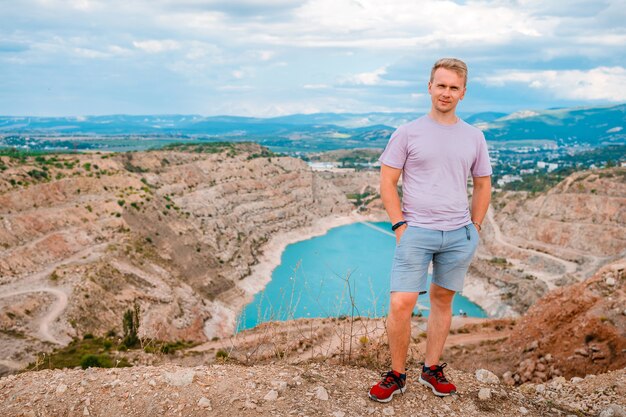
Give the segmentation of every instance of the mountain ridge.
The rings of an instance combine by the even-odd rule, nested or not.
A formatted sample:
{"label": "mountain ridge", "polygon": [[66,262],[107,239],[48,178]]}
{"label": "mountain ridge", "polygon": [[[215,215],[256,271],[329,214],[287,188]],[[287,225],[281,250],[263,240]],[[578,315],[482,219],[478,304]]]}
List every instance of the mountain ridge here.
{"label": "mountain ridge", "polygon": [[[183,140],[205,140],[254,141],[281,151],[306,152],[344,148],[367,147],[385,148],[390,135],[397,126],[419,116],[412,113],[319,113],[307,115],[292,115],[268,118],[232,116],[162,115],[115,115],[48,118],[0,116],[0,146],[28,146],[28,140],[11,141],[12,136],[29,135],[32,142],[48,140],[47,147],[54,148],[54,141],[70,136],[75,142],[88,144],[99,137],[104,140],[119,139],[132,140],[133,135],[160,138],[172,142]],[[583,145],[598,146],[614,143],[623,143],[626,139],[626,104],[613,106],[527,111],[502,116],[504,113],[486,112],[468,116],[467,120],[483,130],[488,142],[512,142],[526,140],[549,140],[561,145]],[[140,145],[139,150],[152,145]]]}

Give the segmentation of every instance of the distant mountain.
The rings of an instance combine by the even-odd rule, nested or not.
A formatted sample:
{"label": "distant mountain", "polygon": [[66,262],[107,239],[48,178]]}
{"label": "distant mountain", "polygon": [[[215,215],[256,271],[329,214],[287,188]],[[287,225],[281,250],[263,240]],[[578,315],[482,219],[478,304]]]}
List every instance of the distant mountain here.
{"label": "distant mountain", "polygon": [[[174,115],[119,115],[64,117],[22,117],[0,116],[0,146],[13,146],[29,148],[55,149],[54,141],[66,141],[59,149],[68,148],[67,140],[71,141],[75,149],[83,148],[117,150],[145,149],[150,146],[161,146],[165,143],[190,140],[254,141],[282,152],[303,152],[362,147],[384,147],[395,128],[419,116],[413,113],[318,113],[314,114],[299,114],[269,118],[226,116]],[[505,142],[528,140],[548,140],[561,144],[581,144],[595,146],[625,142],[626,104],[609,107],[557,109],[535,111],[523,111],[511,114],[484,112],[466,116],[465,120],[483,130],[488,141]]]}
{"label": "distant mountain", "polygon": [[27,133],[74,134],[147,134],[154,133],[221,134],[245,131],[254,134],[270,133],[294,130],[295,126],[304,127],[308,130],[325,129],[331,127],[348,129],[383,126],[392,126],[396,127],[417,117],[417,114],[405,113],[372,113],[360,114],[338,113],[320,113],[311,115],[299,114],[269,118],[261,118],[229,116],[169,115],[119,115],[64,117],[22,117],[0,116],[0,132]]}
{"label": "distant mountain", "polygon": [[321,113],[304,115],[300,114],[278,117],[267,119],[275,122],[299,124],[329,124],[349,128],[372,127],[370,126],[383,125],[389,127],[396,127],[419,117],[419,113],[379,113],[366,113],[362,114],[352,113]]}
{"label": "distant mountain", "polygon": [[500,118],[507,116],[507,113],[493,112],[482,112],[478,113],[462,118],[468,123],[473,124],[482,123],[486,123],[491,122]]}
{"label": "distant mountain", "polygon": [[545,139],[554,141],[561,144],[584,144],[595,146],[610,144],[622,144],[626,142],[626,104],[607,107],[563,109],[518,112],[484,123],[476,123],[476,126],[483,130],[488,141],[508,141]]}

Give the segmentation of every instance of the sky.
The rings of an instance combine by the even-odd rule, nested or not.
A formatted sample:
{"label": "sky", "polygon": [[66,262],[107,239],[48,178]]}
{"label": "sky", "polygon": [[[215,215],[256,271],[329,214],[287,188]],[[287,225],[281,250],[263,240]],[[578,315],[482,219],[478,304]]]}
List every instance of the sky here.
{"label": "sky", "polygon": [[300,113],[337,112],[427,112],[431,105],[427,85],[433,61],[444,56],[463,59],[469,66],[467,93],[457,110],[464,113],[493,111],[505,113],[561,107],[600,106],[626,103],[626,8],[623,0],[454,0],[57,0],[0,0],[0,115],[63,116],[117,114],[161,114],[238,115],[264,117]]}

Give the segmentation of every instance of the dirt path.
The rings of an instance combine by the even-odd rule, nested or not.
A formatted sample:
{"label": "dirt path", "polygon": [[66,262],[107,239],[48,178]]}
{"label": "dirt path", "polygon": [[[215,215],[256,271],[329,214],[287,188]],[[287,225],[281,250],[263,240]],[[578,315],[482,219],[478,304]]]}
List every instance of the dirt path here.
{"label": "dirt path", "polygon": [[[465,334],[457,334],[449,335],[445,343],[445,347],[449,347],[453,346],[474,344],[486,341],[508,338],[511,332],[509,331],[496,331],[492,332],[473,333]],[[425,350],[426,343],[424,339],[424,341],[417,345]]]}
{"label": "dirt path", "polygon": [[37,337],[42,340],[51,342],[57,344],[63,344],[63,342],[55,337],[50,331],[51,324],[60,316],[67,306],[68,302],[68,296],[65,292],[58,288],[48,287],[39,287],[35,288],[15,291],[0,294],[0,298],[6,298],[14,296],[32,293],[40,293],[45,292],[53,294],[56,298],[50,309],[42,317],[37,319],[35,323],[38,327]]}
{"label": "dirt path", "polygon": [[36,319],[34,324],[38,329],[36,337],[44,341],[48,341],[57,344],[65,344],[67,340],[63,340],[54,335],[52,331],[52,325],[61,315],[68,305],[68,300],[71,290],[63,287],[56,287],[50,286],[48,278],[56,268],[70,264],[84,264],[92,262],[98,259],[108,244],[101,244],[90,247],[78,252],[66,259],[56,262],[39,271],[15,279],[13,283],[0,286],[0,298],[6,298],[24,294],[37,293],[49,293],[56,297],[52,305],[44,315]]}

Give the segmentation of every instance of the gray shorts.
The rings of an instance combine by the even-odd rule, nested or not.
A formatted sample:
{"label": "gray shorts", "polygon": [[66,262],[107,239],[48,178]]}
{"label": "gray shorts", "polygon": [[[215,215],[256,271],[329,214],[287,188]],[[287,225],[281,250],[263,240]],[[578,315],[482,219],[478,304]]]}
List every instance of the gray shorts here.
{"label": "gray shorts", "polygon": [[478,230],[472,224],[450,231],[438,231],[415,226],[410,226],[405,230],[395,251],[391,275],[391,292],[417,292],[421,294],[427,292],[427,279],[429,264],[433,262],[433,271],[432,282],[441,287],[457,292],[462,290],[466,273],[478,246],[479,240]]}

